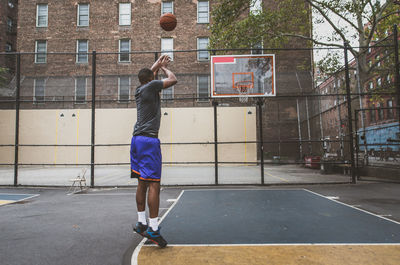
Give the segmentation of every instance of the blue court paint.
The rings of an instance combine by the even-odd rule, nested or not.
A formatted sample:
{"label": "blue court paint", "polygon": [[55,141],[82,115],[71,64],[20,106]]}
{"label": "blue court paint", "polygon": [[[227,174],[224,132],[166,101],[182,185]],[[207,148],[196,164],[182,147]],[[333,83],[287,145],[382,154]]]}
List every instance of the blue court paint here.
{"label": "blue court paint", "polygon": [[163,237],[171,244],[313,244],[400,243],[400,224],[379,217],[336,202],[304,190],[225,190],[186,190],[175,206],[161,223]]}
{"label": "blue court paint", "polygon": [[20,201],[21,201],[38,196],[40,195],[36,194],[4,194],[0,193],[0,201],[8,201],[5,203],[0,204],[1,205],[9,204],[10,203],[14,203]]}

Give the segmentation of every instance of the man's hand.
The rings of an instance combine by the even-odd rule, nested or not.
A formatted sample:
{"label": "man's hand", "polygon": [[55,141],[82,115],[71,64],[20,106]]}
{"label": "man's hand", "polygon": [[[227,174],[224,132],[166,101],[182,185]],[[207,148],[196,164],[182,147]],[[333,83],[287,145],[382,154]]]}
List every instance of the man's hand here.
{"label": "man's hand", "polygon": [[163,67],[166,67],[169,63],[171,61],[170,57],[166,54],[165,54],[161,56],[160,56],[156,62],[152,65],[151,70],[154,74],[155,75],[156,75],[159,69]]}
{"label": "man's hand", "polygon": [[164,68],[162,67],[166,68],[170,62],[171,60],[171,59],[168,55],[164,55],[164,56],[161,60],[160,64],[160,68]]}

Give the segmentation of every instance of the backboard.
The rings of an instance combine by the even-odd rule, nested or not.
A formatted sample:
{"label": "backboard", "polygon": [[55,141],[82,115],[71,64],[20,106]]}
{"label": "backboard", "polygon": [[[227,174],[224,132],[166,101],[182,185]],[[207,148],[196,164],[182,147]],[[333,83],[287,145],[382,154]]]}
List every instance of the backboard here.
{"label": "backboard", "polygon": [[246,97],[270,97],[276,95],[275,78],[275,54],[266,54],[264,55],[227,55],[211,56],[211,97],[243,97],[243,90],[246,90]]}

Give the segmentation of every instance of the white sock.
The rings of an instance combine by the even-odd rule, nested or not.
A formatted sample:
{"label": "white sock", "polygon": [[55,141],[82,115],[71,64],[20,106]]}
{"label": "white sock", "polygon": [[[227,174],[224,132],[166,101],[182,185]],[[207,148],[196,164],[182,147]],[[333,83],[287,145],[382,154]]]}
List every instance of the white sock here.
{"label": "white sock", "polygon": [[143,225],[147,225],[146,216],[146,212],[144,211],[140,212],[138,212],[138,222],[142,223]]}
{"label": "white sock", "polygon": [[149,225],[152,229],[153,231],[157,231],[158,229],[158,217],[154,218],[149,218]]}

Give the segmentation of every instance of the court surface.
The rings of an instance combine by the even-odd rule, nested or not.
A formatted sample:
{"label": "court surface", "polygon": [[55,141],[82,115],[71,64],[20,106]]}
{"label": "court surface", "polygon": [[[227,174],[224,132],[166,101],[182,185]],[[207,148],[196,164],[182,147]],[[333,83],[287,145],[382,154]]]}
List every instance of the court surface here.
{"label": "court surface", "polygon": [[39,195],[25,194],[8,194],[0,193],[0,206],[13,203],[21,202],[28,199],[38,196]]}
{"label": "court surface", "polygon": [[133,252],[132,264],[397,264],[400,259],[400,223],[367,212],[336,201],[305,189],[271,190],[211,189],[207,190],[184,190],[173,205],[163,217],[161,224],[163,235],[170,245],[165,249],[161,249],[143,240]]}

